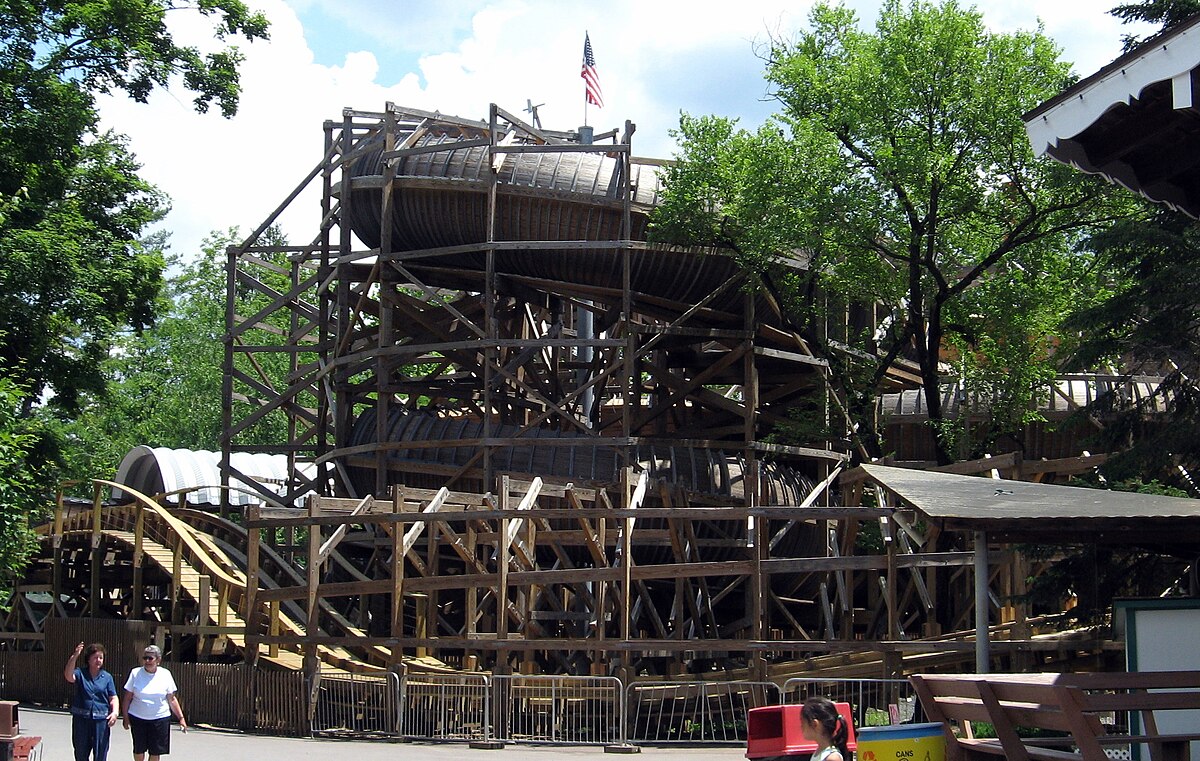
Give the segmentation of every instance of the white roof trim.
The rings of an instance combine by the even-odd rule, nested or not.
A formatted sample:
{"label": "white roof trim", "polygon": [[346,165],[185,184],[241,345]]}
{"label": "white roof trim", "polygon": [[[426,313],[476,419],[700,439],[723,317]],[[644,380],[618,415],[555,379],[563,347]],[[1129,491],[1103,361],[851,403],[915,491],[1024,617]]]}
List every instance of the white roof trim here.
{"label": "white roof trim", "polygon": [[1026,123],[1026,129],[1035,155],[1041,156],[1061,141],[1073,138],[1092,124],[1108,110],[1119,104],[1129,104],[1149,85],[1166,80],[1172,80],[1175,109],[1192,107],[1191,70],[1200,66],[1200,27],[1193,26],[1146,50],[1143,54],[1117,67],[1083,87],[1073,96],[1037,115]]}

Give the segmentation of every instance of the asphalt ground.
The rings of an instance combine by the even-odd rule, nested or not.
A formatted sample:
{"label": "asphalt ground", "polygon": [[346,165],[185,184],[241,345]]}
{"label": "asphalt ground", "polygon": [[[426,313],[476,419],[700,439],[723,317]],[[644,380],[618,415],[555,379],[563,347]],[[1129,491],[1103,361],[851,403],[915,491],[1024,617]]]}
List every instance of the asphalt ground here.
{"label": "asphalt ground", "polygon": [[[465,743],[418,743],[375,740],[341,740],[313,738],[287,738],[245,734],[235,731],[203,727],[191,728],[185,735],[176,724],[172,726],[170,761],[313,761],[318,760],[375,761],[405,759],[418,761],[546,761],[557,758],[615,759],[622,757],[597,746],[507,745],[498,750],[472,749]],[[21,735],[42,737],[41,761],[70,761],[74,758],[71,743],[71,717],[67,711],[40,708],[23,705],[18,709]],[[745,747],[697,745],[642,747],[632,758],[656,761],[744,761]],[[114,728],[108,757],[110,761],[132,760],[132,740],[119,721]]]}

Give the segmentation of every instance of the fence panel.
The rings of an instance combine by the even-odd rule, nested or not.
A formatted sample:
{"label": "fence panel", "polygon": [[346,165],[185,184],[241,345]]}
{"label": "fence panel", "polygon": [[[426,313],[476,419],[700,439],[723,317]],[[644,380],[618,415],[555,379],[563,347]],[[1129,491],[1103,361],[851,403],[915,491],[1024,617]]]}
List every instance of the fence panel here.
{"label": "fence panel", "polygon": [[623,691],[621,681],[615,677],[591,676],[545,676],[511,675],[493,677],[495,701],[503,706],[502,721],[495,722],[497,739],[509,742],[603,745],[617,744],[623,741]]}
{"label": "fence panel", "polygon": [[628,687],[626,700],[628,721],[627,740],[631,743],[660,744],[694,742],[740,744],[747,742],[746,715],[750,708],[778,704],[781,697],[778,686],[771,682],[678,682],[634,683]]}
{"label": "fence panel", "polygon": [[56,665],[45,651],[2,651],[0,655],[0,699],[63,705],[70,701],[73,688],[63,678],[62,673],[69,651],[56,658]]}
{"label": "fence panel", "polygon": [[399,680],[400,733],[404,738],[446,741],[450,740],[471,741],[491,739],[491,685],[488,675],[466,673],[460,674],[405,675]]}
{"label": "fence panel", "polygon": [[179,689],[179,700],[190,723],[233,728],[248,728],[253,725],[248,719],[249,713],[251,681],[249,668],[242,664],[164,663],[172,674]]}
{"label": "fence panel", "polygon": [[397,674],[366,675],[340,672],[322,672],[315,696],[316,700],[311,728],[313,735],[396,736],[400,734],[399,696],[401,690]]}
{"label": "fence panel", "polygon": [[308,714],[309,696],[304,673],[300,671],[264,671],[260,669],[253,673],[253,687],[254,705],[252,730],[270,734],[290,736],[307,736],[310,727]]}
{"label": "fence panel", "polygon": [[791,678],[784,683],[783,690],[784,701],[790,704],[799,703],[811,696],[824,696],[836,702],[850,703],[857,727],[882,726],[892,723],[891,709],[895,706],[896,716],[900,723],[921,721],[923,716],[918,701],[910,683],[904,679],[835,679]]}

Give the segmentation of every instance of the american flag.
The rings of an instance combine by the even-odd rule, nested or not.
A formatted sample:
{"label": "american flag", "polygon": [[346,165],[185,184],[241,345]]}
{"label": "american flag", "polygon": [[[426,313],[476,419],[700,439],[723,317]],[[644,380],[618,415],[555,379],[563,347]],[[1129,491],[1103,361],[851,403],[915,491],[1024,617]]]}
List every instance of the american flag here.
{"label": "american flag", "polygon": [[585,31],[585,39],[581,77],[585,80],[586,102],[603,108],[603,100],[601,88],[595,66],[595,59],[588,35]]}

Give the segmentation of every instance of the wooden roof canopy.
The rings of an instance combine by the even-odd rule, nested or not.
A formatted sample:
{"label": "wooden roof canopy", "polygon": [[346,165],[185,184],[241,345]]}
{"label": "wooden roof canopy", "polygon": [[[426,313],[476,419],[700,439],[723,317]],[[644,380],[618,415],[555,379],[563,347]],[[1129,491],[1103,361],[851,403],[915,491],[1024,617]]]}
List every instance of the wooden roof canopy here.
{"label": "wooden roof canopy", "polygon": [[861,466],[868,478],[914,508],[924,519],[946,530],[984,531],[993,541],[1050,544],[1126,544],[1132,546],[1167,546],[1192,555],[1200,546],[1200,500],[1185,498],[1054,485],[865,464]]}
{"label": "wooden roof canopy", "polygon": [[1154,37],[1023,116],[1035,155],[1046,155],[1086,172],[1100,175],[1149,199],[1200,219],[1200,91],[1200,14],[1188,21]]}

